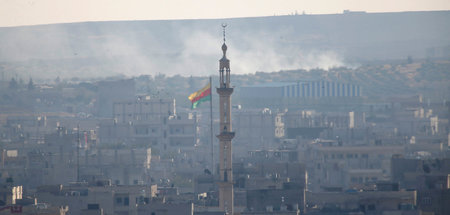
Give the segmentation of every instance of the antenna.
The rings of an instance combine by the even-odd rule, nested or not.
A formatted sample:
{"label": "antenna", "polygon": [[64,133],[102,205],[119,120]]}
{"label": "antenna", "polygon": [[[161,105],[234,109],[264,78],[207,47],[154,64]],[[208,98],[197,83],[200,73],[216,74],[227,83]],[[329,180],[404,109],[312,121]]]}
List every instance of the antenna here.
{"label": "antenna", "polygon": [[221,25],[223,29],[223,40],[225,44],[226,39],[226,35],[225,32],[226,34],[225,29],[227,26],[227,24],[226,23],[222,23],[222,25]]}

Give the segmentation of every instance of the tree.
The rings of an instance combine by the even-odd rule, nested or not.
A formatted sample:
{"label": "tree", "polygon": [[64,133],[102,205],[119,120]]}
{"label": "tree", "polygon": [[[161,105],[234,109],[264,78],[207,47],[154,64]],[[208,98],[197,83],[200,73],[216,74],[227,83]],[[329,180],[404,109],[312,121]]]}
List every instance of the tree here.
{"label": "tree", "polygon": [[29,91],[30,89],[30,91],[35,89],[35,88],[32,78],[30,78],[27,88]]}
{"label": "tree", "polygon": [[408,56],[407,58],[407,62],[408,64],[412,64],[413,63],[413,59],[412,56]]}
{"label": "tree", "polygon": [[16,78],[12,78],[9,83],[9,88],[12,89],[17,89],[18,88],[18,84],[16,80],[14,79]]}

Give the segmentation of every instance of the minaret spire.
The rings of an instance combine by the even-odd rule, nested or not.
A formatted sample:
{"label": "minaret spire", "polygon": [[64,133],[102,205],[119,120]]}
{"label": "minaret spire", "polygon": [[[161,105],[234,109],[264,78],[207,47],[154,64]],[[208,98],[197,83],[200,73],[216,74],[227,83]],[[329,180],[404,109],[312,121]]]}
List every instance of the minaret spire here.
{"label": "minaret spire", "polygon": [[225,23],[222,24],[223,32],[223,43],[222,47],[223,55],[222,59],[227,60],[226,57],[227,46],[226,45],[226,30],[227,24]]}
{"label": "minaret spire", "polygon": [[219,74],[220,84],[216,91],[219,95],[220,123],[220,134],[217,136],[219,140],[219,160],[220,158],[219,175],[219,208],[225,212],[225,214],[233,215],[233,201],[234,203],[233,186],[232,161],[232,140],[235,134],[232,130],[231,113],[231,94],[233,93],[233,89],[230,85],[230,60],[227,59],[226,55],[227,47],[225,43],[226,42],[225,33],[226,24],[222,24],[223,32],[223,38],[224,42],[222,46],[223,56],[219,61]]}
{"label": "minaret spire", "polygon": [[223,32],[223,40],[225,45],[226,39],[226,33],[225,35],[226,31],[227,24],[225,23],[222,24]]}
{"label": "minaret spire", "polygon": [[225,35],[225,29],[227,25],[226,24],[222,24],[223,32],[223,38],[224,42],[222,46],[223,56],[219,61],[220,65],[219,64],[220,88],[226,87],[224,88],[230,88],[230,62],[227,58],[226,56],[227,46],[225,43],[226,40]]}

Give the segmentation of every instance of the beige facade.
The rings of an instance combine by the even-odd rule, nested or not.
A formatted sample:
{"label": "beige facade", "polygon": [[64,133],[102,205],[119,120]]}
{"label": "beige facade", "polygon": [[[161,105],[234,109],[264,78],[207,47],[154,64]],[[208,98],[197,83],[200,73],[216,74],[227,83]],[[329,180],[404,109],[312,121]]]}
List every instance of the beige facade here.
{"label": "beige facade", "polygon": [[310,180],[312,183],[310,188],[314,191],[318,191],[325,187],[340,187],[344,189],[348,189],[355,185],[362,184],[369,182],[375,182],[379,180],[389,180],[391,175],[390,170],[390,164],[392,155],[397,154],[405,154],[405,146],[340,146],[327,142],[322,143],[318,142],[308,147],[310,147],[305,154],[305,161],[308,161]]}
{"label": "beige facade", "polygon": [[353,193],[331,192],[317,192],[319,193],[306,192],[306,201],[309,206],[315,209],[311,209],[308,211],[313,211],[317,209],[321,209],[329,205],[334,205],[335,208],[341,211],[346,211],[359,210],[365,213],[372,214],[381,214],[385,211],[397,211],[401,208],[407,206],[413,209],[416,205],[417,195],[417,191],[373,191],[369,192],[357,192]]}
{"label": "beige facade", "polygon": [[117,123],[125,123],[137,121],[151,121],[160,117],[165,116],[169,116],[176,115],[175,103],[175,99],[165,99],[155,98],[153,99],[148,96],[143,96],[133,101],[113,102],[113,116],[117,121]]}
{"label": "beige facade", "polygon": [[143,96],[133,100],[119,102],[115,102],[113,110],[114,119],[101,121],[98,130],[98,142],[101,144],[110,144],[125,143],[130,145],[145,146],[150,146],[154,149],[159,151],[174,150],[181,150],[192,147],[198,143],[197,131],[198,123],[197,115],[192,113],[176,113],[175,103],[175,99],[161,99],[157,98],[153,99],[148,96]]}
{"label": "beige facade", "polygon": [[282,113],[275,113],[271,110],[267,108],[262,109],[246,110],[238,110],[233,113],[233,126],[235,129],[236,136],[234,139],[236,147],[234,149],[235,155],[245,156],[245,152],[249,150],[266,150],[275,148],[275,139],[280,138],[284,136],[284,126]]}
{"label": "beige facade", "polygon": [[121,214],[134,215],[138,214],[137,204],[142,204],[149,203],[151,198],[156,196],[157,189],[156,185],[149,186],[141,185],[115,186],[108,185],[106,186],[88,186],[85,184],[81,183],[68,186],[62,187],[61,185],[59,189],[47,188],[39,189],[36,195],[40,202],[50,204],[54,206],[69,206],[70,214],[79,215],[83,215],[86,210],[94,204],[99,209],[91,212],[96,214],[102,210],[104,214],[121,215]]}

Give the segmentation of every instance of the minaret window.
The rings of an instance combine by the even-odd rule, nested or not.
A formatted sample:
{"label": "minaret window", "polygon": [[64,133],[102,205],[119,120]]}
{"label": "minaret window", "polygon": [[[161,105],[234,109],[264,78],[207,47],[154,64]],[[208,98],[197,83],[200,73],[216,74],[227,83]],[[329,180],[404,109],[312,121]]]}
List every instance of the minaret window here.
{"label": "minaret window", "polygon": [[223,151],[224,157],[224,169],[227,169],[227,147],[225,144],[224,149],[224,153]]}
{"label": "minaret window", "polygon": [[223,106],[224,114],[224,123],[227,123],[228,122],[227,115],[227,103],[224,103],[224,108]]}

